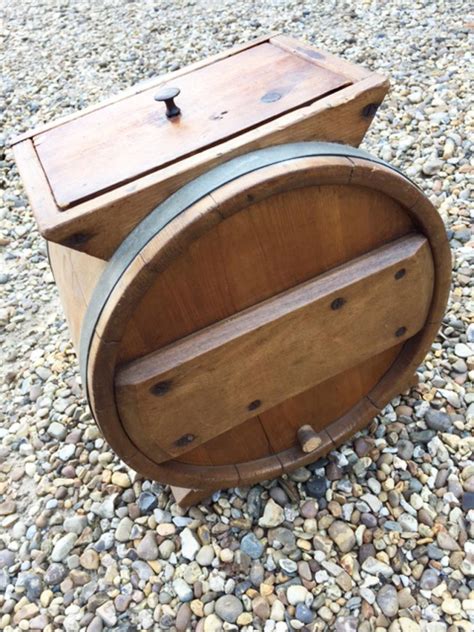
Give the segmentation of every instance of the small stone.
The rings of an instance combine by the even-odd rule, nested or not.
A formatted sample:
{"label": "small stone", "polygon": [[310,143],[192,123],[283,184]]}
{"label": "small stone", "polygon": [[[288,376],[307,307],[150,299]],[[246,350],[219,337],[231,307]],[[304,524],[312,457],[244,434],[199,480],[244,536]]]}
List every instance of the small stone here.
{"label": "small stone", "polygon": [[63,564],[56,563],[52,563],[48,568],[44,576],[44,580],[48,585],[53,586],[60,584],[67,575],[67,571]]}
{"label": "small stone", "polygon": [[100,606],[96,609],[96,613],[102,620],[106,626],[110,627],[114,626],[117,622],[117,617],[115,607],[113,601],[107,601]]}
{"label": "small stone", "polygon": [[128,474],[123,472],[114,472],[112,475],[111,480],[112,484],[125,489],[130,487],[131,486],[131,482]]}
{"label": "small stone", "polygon": [[282,527],[279,527],[269,530],[267,535],[269,544],[273,547],[277,549],[282,548],[284,554],[289,554],[296,550],[296,539],[294,533],[289,529]]}
{"label": "small stone", "polygon": [[181,552],[182,556],[191,561],[194,560],[197,553],[201,547],[194,534],[190,529],[186,527],[180,534],[181,546]]}
{"label": "small stone", "polygon": [[67,436],[67,431],[64,425],[58,422],[54,421],[49,424],[48,429],[48,434],[58,440],[62,440]]}
{"label": "small stone", "polygon": [[243,537],[240,543],[240,549],[252,559],[256,560],[256,559],[260,558],[263,552],[264,548],[261,542],[257,538],[253,532],[250,532]]}
{"label": "small stone", "polygon": [[221,619],[229,623],[235,623],[240,614],[243,612],[243,606],[241,601],[233,595],[224,595],[215,601],[215,612]]}
{"label": "small stone", "polygon": [[16,509],[16,504],[13,500],[8,499],[1,503],[0,504],[0,516],[6,516],[15,513]]}
{"label": "small stone", "polygon": [[13,618],[13,623],[18,624],[23,621],[30,619],[35,616],[39,613],[39,609],[37,605],[33,603],[28,603],[17,610]]}
{"label": "small stone", "polygon": [[183,603],[179,608],[177,612],[175,624],[177,632],[185,632],[190,625],[192,614],[191,608],[187,603]]}
{"label": "small stone", "polygon": [[7,568],[13,565],[15,561],[15,554],[7,549],[3,549],[1,550],[0,551],[0,569],[5,568]]}
{"label": "small stone", "polygon": [[87,525],[87,517],[83,515],[74,515],[76,516],[71,516],[65,519],[63,525],[65,531],[68,532],[75,533],[79,536]]}
{"label": "small stone", "polygon": [[326,478],[330,481],[334,481],[339,480],[341,479],[343,475],[343,471],[336,463],[332,462],[330,462],[326,468]]}
{"label": "small stone", "polygon": [[290,585],[287,590],[287,599],[290,604],[295,606],[300,603],[305,603],[306,599],[308,595],[308,590],[304,586],[298,585]]}
{"label": "small stone", "polygon": [[79,559],[80,563],[82,567],[88,570],[97,570],[99,566],[99,556],[97,552],[91,548],[87,548],[81,555]]}
{"label": "small stone", "polygon": [[462,507],[464,511],[468,511],[474,509],[474,492],[464,492],[462,496]]}
{"label": "small stone", "polygon": [[317,476],[312,476],[305,484],[305,490],[307,495],[314,498],[319,499],[324,498],[326,494],[327,488],[327,480],[325,477]]}
{"label": "small stone", "polygon": [[56,542],[54,546],[51,554],[51,558],[53,562],[60,562],[64,560],[68,555],[73,548],[77,540],[78,536],[74,533],[67,533]]}
{"label": "small stone", "polygon": [[312,623],[314,616],[313,612],[303,603],[297,603],[295,611],[295,615],[298,620],[305,624],[309,624]]}
{"label": "small stone", "polygon": [[157,559],[158,555],[158,549],[155,535],[152,531],[148,531],[143,538],[139,543],[137,547],[137,553],[140,558],[148,561],[152,561]]}
{"label": "small stone", "polygon": [[437,586],[438,586],[441,580],[440,579],[439,574],[435,569],[431,568],[426,568],[423,573],[420,579],[420,588],[423,590],[427,590],[431,591]]}
{"label": "small stone", "polygon": [[370,507],[371,511],[377,514],[381,509],[383,505],[381,501],[373,494],[364,494],[361,496],[361,500],[367,503]]}
{"label": "small stone", "polygon": [[459,545],[456,541],[450,534],[445,531],[439,531],[437,535],[437,543],[440,548],[444,550],[451,551],[457,551],[460,549]]}
{"label": "small stone", "polygon": [[178,578],[173,581],[173,588],[176,594],[181,602],[188,602],[192,600],[194,596],[192,588],[186,583],[184,579]]}
{"label": "small stone", "polygon": [[406,617],[402,617],[397,620],[401,632],[420,632],[420,627],[418,623],[413,620]]}
{"label": "small stone", "polygon": [[289,500],[288,496],[284,490],[280,486],[276,486],[271,488],[270,493],[271,498],[278,504],[283,507],[288,504],[289,504]]}
{"label": "small stone", "polygon": [[102,632],[103,628],[103,620],[98,616],[94,616],[87,627],[86,632]]}
{"label": "small stone", "polygon": [[278,622],[284,620],[285,612],[285,608],[283,604],[280,600],[276,599],[273,603],[271,608],[270,615],[271,620]]}
{"label": "small stone", "polygon": [[218,616],[214,614],[209,614],[204,620],[203,632],[222,632],[223,629],[222,624],[222,620]]}
{"label": "small stone", "polygon": [[436,159],[432,159],[434,160],[429,160],[424,163],[422,167],[422,172],[426,175],[431,176],[436,174],[440,171],[443,166],[443,161]]}
{"label": "small stone", "polygon": [[368,543],[366,544],[362,544],[359,548],[358,557],[360,565],[361,563],[362,565],[364,561],[370,557],[374,557],[376,552],[374,547],[372,543]]}
{"label": "small stone", "polygon": [[269,499],[266,504],[264,510],[263,516],[258,521],[259,526],[267,528],[277,527],[284,521],[285,517],[283,508],[279,505],[272,499]]}
{"label": "small stone", "polygon": [[297,571],[297,563],[294,561],[290,559],[286,558],[283,558],[279,560],[279,564],[282,570],[288,575],[295,574]]}
{"label": "small stone", "polygon": [[305,501],[300,510],[301,516],[307,519],[311,519],[316,517],[318,511],[318,507],[314,500],[310,500]]}
{"label": "small stone", "polygon": [[116,495],[114,494],[109,496],[101,503],[96,511],[98,515],[102,518],[109,519],[113,518],[115,514],[115,503]]}
{"label": "small stone", "polygon": [[467,344],[461,343],[459,343],[455,345],[454,352],[458,357],[463,358],[468,358],[473,355],[474,355],[474,347],[472,348]]}
{"label": "small stone", "polygon": [[119,523],[115,532],[115,539],[119,542],[128,542],[131,538],[131,532],[133,527],[133,523],[131,519],[125,515]]}
{"label": "small stone", "polygon": [[57,454],[58,458],[64,462],[68,461],[73,457],[75,453],[76,447],[74,444],[67,444],[63,446],[57,451]]}
{"label": "small stone", "polygon": [[354,449],[356,453],[359,458],[364,457],[370,452],[371,446],[369,442],[364,438],[360,437],[355,440],[354,445]]}
{"label": "small stone", "polygon": [[201,566],[210,566],[215,558],[215,553],[214,548],[210,545],[205,545],[200,548],[195,558],[196,562]]}
{"label": "small stone", "polygon": [[257,596],[252,602],[252,610],[255,616],[263,621],[267,621],[270,615],[270,607],[268,601],[262,596]]}
{"label": "small stone", "polygon": [[402,531],[407,532],[416,533],[418,529],[418,523],[417,519],[413,516],[407,513],[404,513],[399,516],[398,521],[402,529]]}
{"label": "small stone", "polygon": [[387,584],[380,589],[376,597],[377,603],[385,616],[389,618],[393,618],[397,614],[399,607],[398,601],[397,590],[391,584]]}
{"label": "small stone", "polygon": [[391,577],[393,575],[394,571],[392,567],[385,563],[380,561],[373,557],[369,557],[362,563],[362,570],[372,575],[381,575],[387,578]]}
{"label": "small stone", "polygon": [[441,601],[441,608],[443,612],[449,615],[458,615],[461,611],[461,603],[459,599],[453,598],[446,598]]}
{"label": "small stone", "polygon": [[356,540],[354,533],[350,527],[344,521],[335,520],[329,528],[328,532],[330,537],[336,544],[342,553],[347,553],[354,547]]}
{"label": "small stone", "polygon": [[431,409],[426,412],[424,419],[427,427],[438,432],[449,432],[452,428],[452,424],[449,415],[440,411]]}
{"label": "small stone", "polygon": [[141,514],[147,514],[152,512],[158,505],[158,500],[156,496],[152,493],[148,491],[144,491],[139,495],[138,500],[138,504]]}
{"label": "small stone", "polygon": [[397,444],[398,456],[402,459],[406,461],[410,460],[412,458],[414,450],[414,446],[412,442],[408,440],[399,440]]}

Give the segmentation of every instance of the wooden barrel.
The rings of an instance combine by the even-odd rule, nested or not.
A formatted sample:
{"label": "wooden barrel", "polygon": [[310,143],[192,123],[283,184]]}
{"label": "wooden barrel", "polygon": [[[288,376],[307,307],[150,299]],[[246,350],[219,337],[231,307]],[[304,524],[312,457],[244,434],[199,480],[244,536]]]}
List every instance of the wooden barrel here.
{"label": "wooden barrel", "polygon": [[316,459],[361,429],[397,394],[406,388],[429,348],[443,317],[449,287],[450,255],[443,222],[422,191],[397,170],[362,151],[343,145],[310,142],[275,146],[240,156],[193,180],[153,210],[122,243],[105,267],[90,299],[81,329],[80,356],[82,376],[92,410],[108,442],[124,461],[146,476],[173,485],[206,489],[247,484],[280,475]]}

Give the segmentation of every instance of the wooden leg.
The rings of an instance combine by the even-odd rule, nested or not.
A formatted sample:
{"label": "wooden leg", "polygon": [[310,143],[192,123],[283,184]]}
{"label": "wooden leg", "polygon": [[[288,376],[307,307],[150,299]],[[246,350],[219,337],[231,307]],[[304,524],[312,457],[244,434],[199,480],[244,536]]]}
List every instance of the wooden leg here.
{"label": "wooden leg", "polygon": [[184,488],[176,486],[171,486],[171,490],[176,502],[180,507],[185,508],[189,507],[196,504],[202,500],[208,498],[216,490],[203,490]]}

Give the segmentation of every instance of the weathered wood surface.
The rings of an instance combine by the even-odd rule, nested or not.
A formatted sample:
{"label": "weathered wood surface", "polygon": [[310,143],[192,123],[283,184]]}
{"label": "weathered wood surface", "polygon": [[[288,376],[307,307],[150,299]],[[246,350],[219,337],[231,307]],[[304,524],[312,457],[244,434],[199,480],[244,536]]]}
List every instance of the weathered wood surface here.
{"label": "weathered wood surface", "polygon": [[[64,209],[149,173],[156,171],[261,125],[286,113],[309,104],[326,94],[350,84],[348,79],[269,43],[264,43],[193,72],[181,76],[175,83],[182,90],[176,101],[181,109],[181,115],[170,120],[165,115],[165,108],[154,100],[155,88],[151,88],[38,135],[34,137],[34,144],[58,206]],[[241,80],[244,67],[246,80]]]}
{"label": "weathered wood surface", "polygon": [[[411,240],[413,232],[419,228],[429,241],[435,266],[424,265],[421,285],[393,306],[398,293],[386,298],[395,311],[404,307],[415,314],[417,301],[427,309],[426,322],[438,318],[447,280],[443,270],[450,253],[439,229],[441,221],[433,209],[429,212],[421,192],[392,169],[364,160],[325,156],[290,161],[253,172],[222,186],[176,217],[147,244],[127,270],[104,307],[92,344],[88,378],[92,404],[105,435],[123,458],[146,475],[185,487],[200,489],[245,484],[287,472],[317,458],[364,426],[388,402],[383,396],[372,399],[372,395],[397,363],[401,354],[425,353],[430,344],[424,335],[425,325],[412,338],[408,327],[391,345],[364,360],[361,356],[354,366],[339,366],[341,372],[286,399],[270,407],[260,406],[252,417],[191,449],[192,442],[175,457],[166,445],[155,440],[163,421],[160,415],[150,416],[149,425],[141,427],[142,415],[122,419],[114,381],[126,363],[134,363],[153,352],[158,355],[207,329],[212,332],[219,322],[234,318],[244,309],[256,310],[260,303],[303,284],[401,238]],[[305,454],[298,441],[297,432],[303,424],[309,424],[322,444],[315,452]],[[389,385],[394,392],[401,392],[412,377],[400,365]],[[409,282],[408,266],[404,274],[391,280],[396,284]],[[419,288],[431,288],[434,282],[433,300]],[[267,387],[256,370],[253,381]],[[331,330],[325,318],[319,328]]]}
{"label": "weathered wood surface", "polygon": [[[107,260],[125,237],[155,206],[187,182],[220,163],[251,150],[280,143],[312,140],[325,140],[356,145],[360,143],[374,115],[374,110],[367,111],[367,105],[381,103],[388,89],[388,81],[383,77],[337,58],[306,44],[295,47],[294,42],[284,37],[267,37],[254,44],[249,44],[190,68],[200,72],[224,59],[225,63],[234,55],[253,53],[262,46],[279,52],[274,54],[290,54],[303,65],[327,76],[336,75],[346,86],[322,97],[315,81],[313,99],[291,111],[284,112],[276,118],[227,139],[223,138],[214,145],[128,183],[116,186],[110,191],[101,193],[62,212],[56,203],[44,170],[33,145],[33,139],[40,135],[45,138],[48,133],[57,139],[64,121],[57,122],[19,138],[14,147],[15,156],[40,230],[47,239]],[[107,117],[107,108],[124,108],[128,98],[142,100],[144,91],[154,89],[165,81],[170,84],[175,80],[181,82],[189,73],[184,69],[137,87],[126,95],[120,95],[104,105],[99,105],[67,118],[68,124],[78,128],[84,127],[84,135],[91,136],[86,127],[87,117]],[[53,161],[58,160],[58,168],[67,163],[61,154],[75,151],[75,147],[65,143],[63,149],[50,157]],[[151,135],[146,149],[155,152]],[[103,179],[106,169],[100,168],[96,176]],[[67,181],[58,179],[59,187]]]}
{"label": "weathered wood surface", "polygon": [[[412,235],[390,244],[244,311],[130,364],[117,374],[116,395],[122,422],[130,435],[137,443],[141,437],[159,445],[171,456],[175,457],[262,412],[380,353],[417,333],[424,325],[431,299],[433,280],[431,254],[425,237]],[[399,280],[396,276],[401,270],[404,274]]]}

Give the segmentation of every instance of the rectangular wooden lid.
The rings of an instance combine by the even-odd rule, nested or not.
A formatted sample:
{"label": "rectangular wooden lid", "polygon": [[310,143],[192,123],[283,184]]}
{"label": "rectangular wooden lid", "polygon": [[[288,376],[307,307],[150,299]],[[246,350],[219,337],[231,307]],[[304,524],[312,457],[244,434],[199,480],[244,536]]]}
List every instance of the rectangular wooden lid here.
{"label": "rectangular wooden lid", "polygon": [[[153,78],[122,92],[108,100],[20,135],[13,142],[14,154],[41,233],[47,239],[107,260],[130,231],[160,203],[186,183],[222,163],[245,153],[277,144],[315,140],[338,142],[358,146],[389,86],[386,78],[307,44],[281,35],[269,35],[160,77]],[[178,88],[182,91],[175,101],[183,113],[172,121],[166,118],[164,104],[154,101],[155,94],[165,86]]]}
{"label": "rectangular wooden lid", "polygon": [[63,210],[190,156],[312,102],[351,83],[346,77],[269,42],[265,42],[185,74],[166,84],[179,88],[181,92],[175,101],[182,111],[180,116],[170,119],[165,116],[165,105],[153,99],[160,86],[156,86],[92,111],[34,136],[34,144],[57,205]]}

